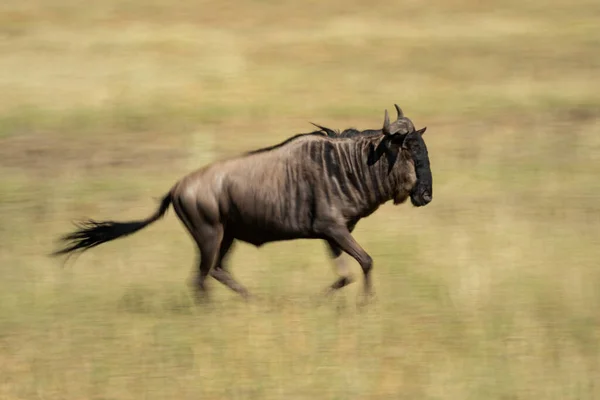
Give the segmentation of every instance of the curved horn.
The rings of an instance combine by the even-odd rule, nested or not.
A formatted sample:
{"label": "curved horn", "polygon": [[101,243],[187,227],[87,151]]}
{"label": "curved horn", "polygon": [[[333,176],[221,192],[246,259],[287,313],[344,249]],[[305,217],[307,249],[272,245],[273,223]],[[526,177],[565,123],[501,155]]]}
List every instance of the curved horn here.
{"label": "curved horn", "polygon": [[395,107],[397,111],[398,117],[397,115],[397,119],[400,119],[404,117],[404,115],[400,107],[396,104],[394,104]]}
{"label": "curved horn", "polygon": [[384,124],[382,130],[383,134],[387,136],[391,135],[390,128],[390,122],[388,112],[386,108],[385,113],[384,120]]}

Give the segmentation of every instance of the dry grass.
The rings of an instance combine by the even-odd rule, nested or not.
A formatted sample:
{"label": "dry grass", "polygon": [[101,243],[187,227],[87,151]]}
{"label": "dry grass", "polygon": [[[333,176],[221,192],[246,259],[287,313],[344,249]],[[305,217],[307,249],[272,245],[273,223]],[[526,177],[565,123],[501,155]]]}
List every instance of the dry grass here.
{"label": "dry grass", "polygon": [[[321,399],[594,399],[600,396],[599,242],[600,113],[598,3],[589,0],[541,2],[410,1],[280,2],[263,1],[209,2],[28,0],[4,0],[0,6],[0,296],[0,399],[316,398]],[[231,259],[233,273],[259,297],[249,305],[212,281],[213,305],[200,309],[191,303],[186,282],[194,271],[194,246],[173,214],[135,236],[96,248],[64,268],[46,256],[58,235],[71,228],[68,221],[82,217],[129,219],[147,215],[174,181],[194,167],[311,130],[308,120],[334,127],[377,127],[396,101],[419,126],[426,125],[434,178],[434,202],[422,209],[387,205],[359,225],[355,235],[375,259],[374,281],[378,301],[363,311],[354,306],[361,284],[352,285],[329,302],[316,306],[319,291],[335,279],[323,243],[305,241],[275,244],[260,249],[238,244]]]}

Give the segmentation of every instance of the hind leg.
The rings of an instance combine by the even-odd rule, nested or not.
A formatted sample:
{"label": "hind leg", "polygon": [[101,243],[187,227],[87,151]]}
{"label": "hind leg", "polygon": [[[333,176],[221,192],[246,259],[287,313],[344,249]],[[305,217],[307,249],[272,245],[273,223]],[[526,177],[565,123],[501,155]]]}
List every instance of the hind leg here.
{"label": "hind leg", "polygon": [[223,238],[223,226],[218,223],[209,223],[199,211],[195,204],[186,202],[179,198],[174,198],[173,206],[178,216],[198,246],[199,255],[198,272],[193,284],[197,301],[207,300],[207,289],[205,284],[206,278],[217,259]]}
{"label": "hind leg", "polygon": [[210,272],[211,276],[235,292],[239,294],[247,300],[249,298],[249,294],[246,288],[237,282],[226,269],[225,264],[225,260],[229,250],[231,249],[233,242],[233,237],[225,234],[221,243],[218,257],[214,268]]}
{"label": "hind leg", "polygon": [[194,236],[198,245],[200,254],[200,262],[198,268],[197,276],[195,284],[196,293],[198,301],[204,300],[208,300],[208,296],[205,281],[217,259],[219,250],[222,240],[223,234],[223,230],[221,226],[217,226],[215,227],[203,227],[200,232],[195,232]]}

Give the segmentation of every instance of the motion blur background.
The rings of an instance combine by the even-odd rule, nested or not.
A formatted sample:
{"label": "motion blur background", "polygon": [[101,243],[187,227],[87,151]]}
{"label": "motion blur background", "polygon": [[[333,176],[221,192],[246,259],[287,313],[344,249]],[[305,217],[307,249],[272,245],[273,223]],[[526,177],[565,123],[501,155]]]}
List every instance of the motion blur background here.
{"label": "motion blur background", "polygon": [[[600,397],[600,275],[599,258],[600,132],[600,4],[597,0],[511,1],[440,0],[428,1],[235,1],[103,0],[2,0],[0,12],[0,399],[596,399]],[[58,236],[72,229],[71,221],[83,218],[127,220],[149,216],[160,198],[180,176],[209,162],[281,141],[294,134],[313,130],[308,120],[333,128],[380,128],[385,107],[394,115],[393,103],[398,103],[419,128],[425,126],[434,180],[434,201],[425,208],[386,205],[358,225],[354,235],[375,260],[374,283],[378,301],[364,310],[355,307],[361,280],[317,308],[317,296],[336,276],[323,243],[302,241],[274,244],[258,249],[238,243],[229,261],[233,274],[259,298],[249,305],[212,279],[212,306],[195,307],[187,287],[195,268],[195,247],[172,210],[159,222],[133,236],[101,246],[65,264],[47,257]],[[352,261],[352,269],[360,279],[360,268]]]}

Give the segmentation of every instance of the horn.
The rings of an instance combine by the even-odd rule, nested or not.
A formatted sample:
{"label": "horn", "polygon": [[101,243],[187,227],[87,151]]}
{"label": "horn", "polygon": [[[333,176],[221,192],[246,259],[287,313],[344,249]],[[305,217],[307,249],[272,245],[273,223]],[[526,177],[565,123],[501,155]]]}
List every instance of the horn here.
{"label": "horn", "polygon": [[404,117],[404,115],[400,107],[396,104],[394,104],[395,107],[397,111],[398,117],[397,115],[397,119],[400,119]]}
{"label": "horn", "polygon": [[388,112],[386,108],[385,113],[384,120],[384,124],[382,130],[383,134],[386,136],[387,136],[391,135],[390,128],[390,122]]}
{"label": "horn", "polygon": [[310,123],[326,133],[329,137],[333,137],[337,136],[336,132],[331,129],[324,127],[314,123],[310,122]]}

